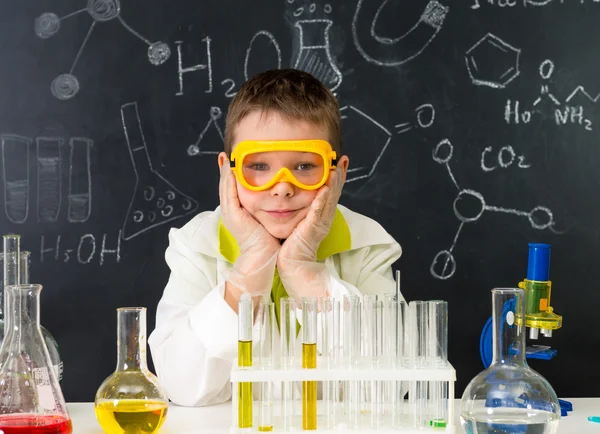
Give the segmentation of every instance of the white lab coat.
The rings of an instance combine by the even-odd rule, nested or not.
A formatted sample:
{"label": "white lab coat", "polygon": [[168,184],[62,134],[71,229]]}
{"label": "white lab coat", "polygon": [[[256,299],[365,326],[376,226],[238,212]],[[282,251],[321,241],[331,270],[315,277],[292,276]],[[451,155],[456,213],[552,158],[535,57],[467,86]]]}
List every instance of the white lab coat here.
{"label": "white lab coat", "polygon": [[[169,236],[170,244],[164,257],[171,270],[171,275],[157,308],[156,327],[149,337],[149,346],[158,377],[167,390],[170,399],[177,404],[187,406],[203,406],[225,402],[231,398],[230,370],[237,357],[238,329],[238,316],[224,300],[224,287],[223,270],[233,266],[220,254],[218,242],[218,231],[221,215],[219,208],[198,215],[181,229],[171,229]],[[351,250],[330,256],[324,262],[331,275],[330,287],[332,296],[341,301],[344,294],[382,294],[395,292],[395,283],[391,266],[402,254],[401,246],[374,220],[338,205],[351,233]],[[279,337],[276,336],[275,348],[279,348]],[[301,323],[301,313],[297,318]]]}

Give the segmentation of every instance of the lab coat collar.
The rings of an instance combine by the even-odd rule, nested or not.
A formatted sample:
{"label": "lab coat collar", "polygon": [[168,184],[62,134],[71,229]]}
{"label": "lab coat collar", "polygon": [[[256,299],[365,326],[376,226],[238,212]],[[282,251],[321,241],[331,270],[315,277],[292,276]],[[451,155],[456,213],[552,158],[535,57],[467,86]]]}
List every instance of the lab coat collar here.
{"label": "lab coat collar", "polygon": [[[339,226],[343,220],[349,233],[350,244],[349,248],[344,244],[341,249],[334,243],[319,248],[319,257],[325,258],[341,252],[355,250],[369,246],[391,244],[396,243],[391,235],[386,232],[384,228],[375,221],[338,204],[335,220]],[[232,262],[219,250],[220,225],[222,215],[218,206],[214,212],[209,211],[199,214],[187,225],[180,231],[185,231],[186,227],[190,226],[191,232],[187,242],[190,250],[215,258]],[[227,254],[231,259],[234,255]]]}

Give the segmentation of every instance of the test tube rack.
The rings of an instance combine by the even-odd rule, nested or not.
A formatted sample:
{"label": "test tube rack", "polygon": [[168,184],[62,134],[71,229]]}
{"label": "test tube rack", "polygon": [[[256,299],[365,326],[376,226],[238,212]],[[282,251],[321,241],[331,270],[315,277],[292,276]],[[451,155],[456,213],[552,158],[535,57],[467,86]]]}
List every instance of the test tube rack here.
{"label": "test tube rack", "polygon": [[[307,430],[323,432],[359,431],[363,433],[422,432],[454,433],[454,394],[455,370],[447,359],[448,309],[445,301],[414,301],[409,305],[392,294],[359,296],[348,294],[341,301],[331,298],[303,298],[303,309],[297,309],[293,299],[281,299],[280,333],[276,333],[273,302],[265,299],[260,304],[254,332],[254,357],[231,369],[233,432],[290,432]],[[240,318],[243,334],[248,337],[249,318]],[[303,317],[300,334],[296,328],[296,320]],[[246,311],[251,312],[251,301],[246,300]],[[297,341],[302,341],[302,351],[296,351]],[[278,352],[275,342],[278,335],[280,343]]]}
{"label": "test tube rack", "polygon": [[[259,367],[245,368],[234,367],[231,372],[232,394],[232,433],[265,432],[259,427],[258,418],[261,402],[255,399],[253,406],[254,421],[251,428],[241,428],[237,427],[238,413],[238,399],[237,392],[239,383],[253,383],[253,389],[259,392],[261,384],[268,382],[281,385],[281,390],[285,387],[295,387],[296,393],[291,405],[292,413],[289,422],[284,421],[284,402],[280,399],[274,399],[272,403],[273,421],[271,432],[295,432],[302,431],[302,406],[300,390],[300,383],[307,381],[316,381],[320,392],[329,385],[337,385],[338,393],[332,407],[322,400],[318,402],[317,417],[317,432],[354,432],[383,434],[400,432],[404,434],[429,432],[442,433],[455,433],[454,414],[454,383],[456,379],[455,370],[449,362],[441,363],[437,366],[417,367],[415,362],[408,359],[404,360],[401,367],[373,366],[372,361],[362,358],[354,366],[347,368],[329,368],[304,369],[300,367],[300,359],[295,360],[292,367],[264,369]],[[403,402],[396,402],[393,409],[391,402],[383,402],[383,415],[376,421],[370,409],[371,402],[364,392],[372,390],[373,383],[381,383],[386,391],[397,385],[402,388],[401,398]],[[440,404],[433,401],[431,395],[405,399],[406,392],[419,389],[431,391],[438,388],[446,388],[447,392],[444,412],[447,416],[443,426],[435,424],[433,407]],[[360,391],[359,412],[353,416],[343,396],[353,382]],[[323,366],[325,362],[318,357],[316,366]]]}

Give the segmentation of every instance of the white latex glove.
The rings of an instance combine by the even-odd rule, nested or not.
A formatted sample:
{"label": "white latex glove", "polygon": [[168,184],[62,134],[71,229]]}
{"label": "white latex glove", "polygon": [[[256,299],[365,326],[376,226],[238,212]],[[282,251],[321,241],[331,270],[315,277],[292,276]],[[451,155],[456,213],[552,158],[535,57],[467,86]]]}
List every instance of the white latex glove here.
{"label": "white latex glove", "polygon": [[224,272],[225,281],[234,286],[240,291],[249,293],[253,297],[259,297],[270,294],[279,246],[279,241],[275,238],[241,206],[238,196],[235,176],[231,170],[229,160],[222,165],[219,189],[220,201],[223,223],[237,241],[240,248],[240,254],[231,268]]}
{"label": "white latex glove", "polygon": [[321,242],[328,234],[335,216],[337,204],[341,195],[343,183],[341,168],[337,168],[330,176],[326,185],[321,188],[317,194],[306,217],[302,220],[283,244],[278,256],[277,265],[280,277],[289,296],[293,297],[302,307],[302,298],[308,296],[323,297],[329,295],[330,273],[326,268],[325,264],[316,262],[318,248]]}

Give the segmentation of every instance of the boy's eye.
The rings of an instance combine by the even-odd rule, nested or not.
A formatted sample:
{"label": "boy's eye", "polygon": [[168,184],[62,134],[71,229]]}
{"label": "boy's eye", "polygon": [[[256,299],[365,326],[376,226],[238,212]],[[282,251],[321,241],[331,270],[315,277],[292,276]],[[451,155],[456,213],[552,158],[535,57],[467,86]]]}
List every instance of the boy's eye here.
{"label": "boy's eye", "polygon": [[315,168],[316,167],[314,164],[310,163],[301,163],[296,166],[296,170],[303,171],[307,171]]}
{"label": "boy's eye", "polygon": [[269,166],[267,164],[258,162],[256,163],[252,163],[245,166],[247,169],[259,171],[265,171],[269,170]]}

